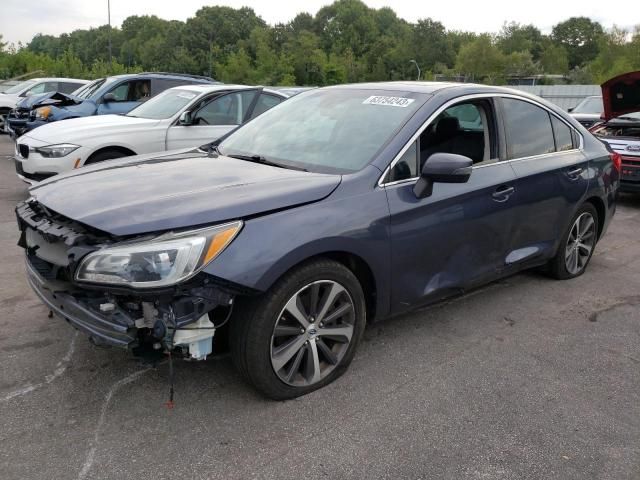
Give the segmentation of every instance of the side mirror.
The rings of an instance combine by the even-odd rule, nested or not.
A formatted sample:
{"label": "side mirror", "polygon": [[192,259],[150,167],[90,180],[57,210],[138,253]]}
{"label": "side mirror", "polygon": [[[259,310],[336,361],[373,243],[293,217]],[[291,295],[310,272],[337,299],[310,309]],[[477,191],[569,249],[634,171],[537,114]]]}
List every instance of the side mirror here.
{"label": "side mirror", "polygon": [[104,95],[103,100],[104,103],[108,103],[116,101],[116,98],[114,94],[112,93],[108,93]]}
{"label": "side mirror", "polygon": [[461,155],[446,153],[433,153],[426,161],[422,169],[420,177],[416,183],[413,190],[417,198],[424,198],[432,195],[433,183],[437,182],[444,183],[466,183],[471,175],[473,162],[470,158]]}
{"label": "side mirror", "polygon": [[572,108],[568,108],[567,111],[569,113],[573,112],[574,108],[575,107],[570,107]]}
{"label": "side mirror", "polygon": [[178,120],[179,125],[187,126],[192,124],[192,121],[191,112],[187,111],[184,111],[180,116]]}

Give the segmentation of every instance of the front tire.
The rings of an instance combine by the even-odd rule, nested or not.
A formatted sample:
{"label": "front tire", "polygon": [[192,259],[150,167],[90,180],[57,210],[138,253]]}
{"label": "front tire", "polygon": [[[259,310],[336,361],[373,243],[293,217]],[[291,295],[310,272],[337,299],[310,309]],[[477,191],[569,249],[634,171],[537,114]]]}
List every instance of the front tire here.
{"label": "front tire", "polygon": [[584,273],[589,263],[595,248],[598,236],[598,213],[594,206],[590,203],[585,203],[578,210],[572,219],[566,232],[562,239],[556,255],[550,262],[550,273],[555,278],[564,280],[577,277]]}
{"label": "front tire", "polygon": [[97,163],[108,160],[120,158],[130,156],[126,153],[120,150],[112,149],[101,151],[93,155],[87,160],[83,166],[89,165]]}
{"label": "front tire", "polygon": [[230,327],[230,342],[232,359],[240,372],[254,387],[268,397],[277,400],[289,399],[303,395],[329,384],[345,372],[353,357],[364,330],[366,319],[366,309],[362,287],[353,273],[343,265],[335,261],[322,259],[308,263],[293,270],[277,281],[269,291],[257,298],[245,298],[238,301],[237,310]]}

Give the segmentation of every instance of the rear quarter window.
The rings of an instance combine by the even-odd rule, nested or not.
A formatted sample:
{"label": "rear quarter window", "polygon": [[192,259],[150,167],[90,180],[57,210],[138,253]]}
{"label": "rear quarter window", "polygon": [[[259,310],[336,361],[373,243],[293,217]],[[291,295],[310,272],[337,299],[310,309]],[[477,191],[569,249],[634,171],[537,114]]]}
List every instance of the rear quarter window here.
{"label": "rear quarter window", "polygon": [[563,151],[570,150],[575,148],[574,139],[572,133],[572,129],[559,119],[552,115],[551,118],[554,136],[555,137],[556,149],[558,151]]}

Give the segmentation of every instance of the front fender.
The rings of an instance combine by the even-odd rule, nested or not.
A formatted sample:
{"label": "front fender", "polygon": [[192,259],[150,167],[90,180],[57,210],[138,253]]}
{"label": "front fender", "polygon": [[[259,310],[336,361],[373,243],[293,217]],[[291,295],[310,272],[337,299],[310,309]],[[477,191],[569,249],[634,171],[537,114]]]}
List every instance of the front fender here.
{"label": "front fender", "polygon": [[389,310],[390,250],[388,223],[389,219],[388,206],[384,190],[372,189],[367,192],[345,198],[337,191],[326,200],[246,220],[243,230],[227,249],[216,259],[206,267],[204,271],[218,278],[252,289],[265,292],[286,272],[308,259],[324,254],[336,252],[347,253],[358,257],[367,264],[373,275],[376,291],[376,317],[385,316]]}

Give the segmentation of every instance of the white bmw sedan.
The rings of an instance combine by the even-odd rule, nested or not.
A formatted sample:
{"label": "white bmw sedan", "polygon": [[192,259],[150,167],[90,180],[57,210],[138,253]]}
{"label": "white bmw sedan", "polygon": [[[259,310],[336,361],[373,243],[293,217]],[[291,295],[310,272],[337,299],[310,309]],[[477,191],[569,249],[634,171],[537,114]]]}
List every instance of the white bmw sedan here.
{"label": "white bmw sedan", "polygon": [[215,85],[193,85],[171,88],[147,101],[124,115],[104,115],[65,120],[41,126],[17,139],[14,158],[18,176],[28,183],[37,182],[54,175],[100,161],[134,155],[199,146],[214,141],[239,126],[280,103],[289,96],[287,92],[248,86],[219,84]]}

